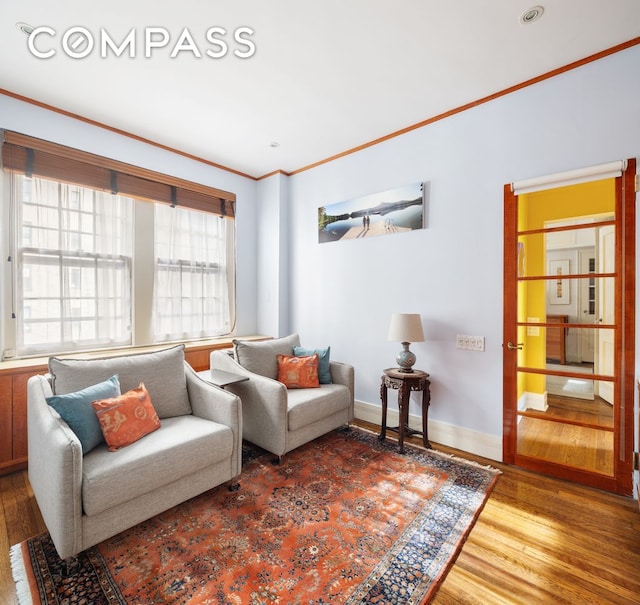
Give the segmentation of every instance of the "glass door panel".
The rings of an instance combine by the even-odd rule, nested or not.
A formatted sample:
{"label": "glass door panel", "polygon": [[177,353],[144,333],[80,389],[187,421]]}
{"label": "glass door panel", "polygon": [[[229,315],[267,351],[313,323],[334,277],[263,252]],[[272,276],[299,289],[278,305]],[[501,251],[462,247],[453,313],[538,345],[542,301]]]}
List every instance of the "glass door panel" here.
{"label": "glass door panel", "polygon": [[554,229],[560,227],[576,227],[610,218],[615,212],[616,203],[613,180],[594,181],[590,183],[535,192],[518,196],[518,231],[544,229]]}
{"label": "glass door panel", "polygon": [[517,448],[518,454],[543,460],[554,463],[585,470],[609,476],[614,474],[613,452],[614,444],[614,431],[582,426],[578,424],[556,422],[534,417],[521,417],[518,426],[518,437]]}
{"label": "glass door panel", "polygon": [[522,371],[518,373],[518,382],[522,388],[518,399],[517,416],[534,415],[560,421],[564,420],[613,429],[614,421],[615,401],[609,402],[599,394],[603,388],[610,385],[610,381],[594,380],[588,375],[555,375]]}
{"label": "glass door panel", "polygon": [[584,188],[579,187],[539,192],[518,197],[517,270],[517,359],[516,454],[609,476],[614,474],[614,440],[616,421],[614,346],[616,338],[615,198],[611,186],[600,183]]}

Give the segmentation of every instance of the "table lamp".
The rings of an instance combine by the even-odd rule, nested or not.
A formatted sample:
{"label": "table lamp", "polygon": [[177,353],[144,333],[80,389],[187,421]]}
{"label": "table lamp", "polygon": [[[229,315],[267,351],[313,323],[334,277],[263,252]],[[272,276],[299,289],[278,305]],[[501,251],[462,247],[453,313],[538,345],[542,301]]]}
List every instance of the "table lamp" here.
{"label": "table lamp", "polygon": [[391,318],[391,322],[389,327],[388,340],[401,342],[403,348],[396,358],[396,362],[402,372],[410,373],[413,372],[412,366],[415,364],[416,358],[415,354],[408,349],[411,342],[424,342],[424,336],[421,320],[421,316],[417,314],[394,313]]}

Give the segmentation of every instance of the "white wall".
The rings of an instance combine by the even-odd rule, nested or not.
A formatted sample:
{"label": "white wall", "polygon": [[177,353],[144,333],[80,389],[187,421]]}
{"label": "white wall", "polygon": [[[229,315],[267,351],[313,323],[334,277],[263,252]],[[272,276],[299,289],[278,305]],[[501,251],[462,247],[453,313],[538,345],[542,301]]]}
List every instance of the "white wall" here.
{"label": "white wall", "polygon": [[258,275],[257,291],[260,302],[257,309],[257,333],[275,336],[284,336],[289,333],[288,244],[287,220],[288,208],[288,184],[285,176],[279,173],[258,182],[258,197],[260,201],[256,209],[257,225],[258,225],[256,266]]}
{"label": "white wall", "polygon": [[[502,431],[502,336],[503,184],[513,181],[640,155],[640,46],[630,49],[398,137],[289,178],[290,328],[299,333],[305,346],[332,346],[332,358],[351,362],[356,368],[356,396],[359,412],[379,422],[379,389],[381,370],[392,365],[400,345],[385,340],[391,312],[417,312],[423,315],[426,342],[411,345],[418,358],[416,366],[431,373],[433,439],[500,460]],[[423,180],[426,184],[427,226],[424,230],[366,239],[319,244],[317,236],[317,207]],[[486,336],[485,353],[455,349],[455,334]],[[413,395],[411,413],[418,415],[418,397]]]}
{"label": "white wall", "polygon": [[[504,183],[640,155],[640,47],[635,47],[375,146],[288,178],[278,175],[259,183],[0,94],[0,126],[237,193],[238,334],[299,332],[306,346],[332,346],[332,358],[350,362],[356,367],[356,391],[359,413],[379,422],[379,388],[381,369],[392,366],[400,345],[385,340],[391,312],[417,312],[422,314],[427,342],[411,345],[418,358],[417,365],[432,376],[432,439],[497,459],[501,456],[502,416],[502,210]],[[417,181],[426,182],[427,226],[424,230],[369,239],[317,244],[317,207],[389,189]],[[480,353],[455,349],[455,334],[485,335],[487,351]],[[417,397],[410,412],[418,414]]]}
{"label": "white wall", "polygon": [[256,321],[257,298],[256,293],[257,274],[256,265],[256,181],[246,178],[170,152],[60,114],[0,94],[0,128],[15,131],[153,170],[235,193],[237,198],[237,333],[242,334],[254,334],[257,328]]}

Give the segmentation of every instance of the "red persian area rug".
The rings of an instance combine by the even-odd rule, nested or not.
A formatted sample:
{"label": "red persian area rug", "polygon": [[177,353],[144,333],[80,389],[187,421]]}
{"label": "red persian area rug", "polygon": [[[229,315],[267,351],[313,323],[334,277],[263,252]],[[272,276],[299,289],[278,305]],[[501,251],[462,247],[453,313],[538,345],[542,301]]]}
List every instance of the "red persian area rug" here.
{"label": "red persian area rug", "polygon": [[499,471],[433,451],[407,446],[405,455],[398,454],[395,442],[379,442],[376,435],[354,428],[333,432],[287,454],[280,465],[274,464],[272,454],[246,447],[239,491],[231,492],[223,485],[198,496],[89,549],[62,565],[47,533],[12,547],[12,565],[20,603],[48,604],[78,603],[105,604],[301,604],[310,605],[370,603],[385,604],[422,604],[430,602],[457,555],[498,478]]}

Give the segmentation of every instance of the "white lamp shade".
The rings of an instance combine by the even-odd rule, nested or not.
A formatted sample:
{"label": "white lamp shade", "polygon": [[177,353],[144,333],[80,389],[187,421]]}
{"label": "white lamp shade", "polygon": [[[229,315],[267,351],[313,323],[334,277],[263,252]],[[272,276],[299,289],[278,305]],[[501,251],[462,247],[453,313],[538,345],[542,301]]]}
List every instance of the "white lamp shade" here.
{"label": "white lamp shade", "polygon": [[391,322],[389,327],[388,340],[399,342],[424,342],[424,336],[420,314],[410,314],[396,313],[392,315]]}

